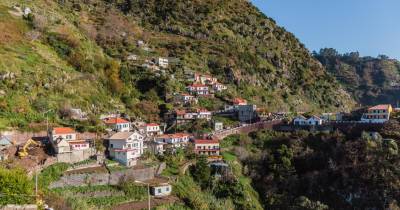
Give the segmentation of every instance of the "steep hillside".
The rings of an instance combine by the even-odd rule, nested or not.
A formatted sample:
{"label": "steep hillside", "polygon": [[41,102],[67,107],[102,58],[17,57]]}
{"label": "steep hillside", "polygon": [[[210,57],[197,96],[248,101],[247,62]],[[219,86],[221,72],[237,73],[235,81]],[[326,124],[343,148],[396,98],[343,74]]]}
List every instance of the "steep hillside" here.
{"label": "steep hillside", "polygon": [[330,72],[339,80],[360,104],[365,105],[373,105],[379,103],[390,103],[394,105],[400,100],[400,62],[394,59],[390,59],[385,56],[379,56],[378,58],[368,57],[360,57],[358,53],[355,52],[341,55],[335,49],[323,49],[314,55],[326,68]]}
{"label": "steep hillside", "polygon": [[[79,108],[89,113],[90,125],[96,125],[95,116],[105,112],[122,112],[157,122],[164,112],[172,108],[167,99],[175,92],[183,92],[188,83],[185,79],[185,70],[189,70],[214,74],[221,82],[228,84],[228,91],[216,98],[223,101],[240,96],[272,111],[295,110],[303,111],[319,109],[329,110],[349,108],[353,103],[351,98],[311,55],[295,37],[266,17],[247,1],[243,0],[230,1],[226,0],[210,1],[206,0],[184,1],[147,1],[131,0],[127,1],[99,0],[77,1],[70,0],[58,1],[42,0],[32,1],[13,0],[0,2],[0,28],[3,32],[0,36],[0,72],[1,76],[0,89],[0,127],[34,127],[36,122],[43,122],[44,118],[43,112],[49,109],[54,111],[49,113],[53,122],[74,124],[63,117],[66,109]],[[172,62],[164,74],[158,74],[143,68],[142,63],[160,56],[169,57]],[[15,6],[23,9],[29,7],[33,12],[24,18]],[[128,59],[129,55],[135,55],[139,58],[134,62]]]}

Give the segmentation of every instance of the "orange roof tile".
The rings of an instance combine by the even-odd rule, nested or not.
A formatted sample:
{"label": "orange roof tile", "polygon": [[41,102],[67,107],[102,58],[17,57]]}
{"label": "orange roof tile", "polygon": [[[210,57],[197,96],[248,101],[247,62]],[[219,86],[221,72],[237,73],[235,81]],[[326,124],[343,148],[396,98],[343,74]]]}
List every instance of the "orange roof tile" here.
{"label": "orange roof tile", "polygon": [[54,135],[55,134],[68,134],[75,133],[75,132],[72,128],[66,127],[55,127],[57,128],[53,128]]}
{"label": "orange roof tile", "polygon": [[104,123],[109,124],[117,124],[124,123],[128,123],[130,122],[124,119],[120,118],[116,117],[118,118],[109,118],[104,121]]}
{"label": "orange roof tile", "polygon": [[186,114],[186,111],[184,110],[177,110],[175,111],[177,115],[182,115]]}
{"label": "orange roof tile", "polygon": [[146,126],[159,126],[159,124],[155,123],[150,123],[146,124]]}
{"label": "orange roof tile", "polygon": [[195,142],[193,143],[198,144],[217,144],[220,142],[217,140],[213,140],[201,139],[197,139],[193,141]]}
{"label": "orange roof tile", "polygon": [[233,101],[234,104],[246,103],[248,102],[244,99],[240,98],[235,98]]}
{"label": "orange roof tile", "polygon": [[388,108],[392,105],[388,104],[380,104],[382,105],[373,106],[375,107],[371,107],[367,110],[385,110],[390,109]]}

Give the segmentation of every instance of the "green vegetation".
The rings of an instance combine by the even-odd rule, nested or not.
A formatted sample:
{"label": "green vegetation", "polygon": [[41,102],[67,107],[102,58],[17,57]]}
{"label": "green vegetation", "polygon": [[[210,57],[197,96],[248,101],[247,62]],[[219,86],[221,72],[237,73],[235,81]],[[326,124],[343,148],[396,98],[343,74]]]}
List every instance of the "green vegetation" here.
{"label": "green vegetation", "polygon": [[[379,132],[383,137],[375,139],[364,133],[360,137],[351,132],[344,134],[337,131],[330,133],[311,133],[304,131],[289,133],[282,133],[271,131],[262,131],[251,133],[246,137],[252,141],[248,141],[241,134],[228,137],[222,141],[224,150],[222,154],[225,160],[230,166],[244,189],[248,188],[248,192],[256,197],[258,192],[264,209],[361,209],[380,208],[387,205],[394,209],[398,208],[398,199],[397,195],[400,188],[397,179],[399,173],[398,166],[400,159],[398,146],[400,138],[397,131],[400,127],[399,121],[393,120],[382,128]],[[218,191],[224,194],[229,194],[235,197],[240,197],[232,192],[242,192],[235,182],[231,182],[229,187]],[[355,194],[359,195],[349,202],[348,198]],[[237,198],[233,201],[236,206],[240,205]],[[241,144],[244,140],[247,144]],[[251,192],[253,188],[256,192]]]}
{"label": "green vegetation", "polygon": [[147,196],[147,187],[139,186],[135,185],[132,181],[125,181],[116,186],[112,186],[108,185],[104,186],[96,186],[74,187],[69,187],[52,189],[52,192],[59,196],[64,198],[69,206],[70,206],[74,209],[106,209],[120,203],[134,201],[139,201],[144,200]]}
{"label": "green vegetation", "polygon": [[378,103],[384,103],[395,104],[400,100],[400,96],[398,93],[400,86],[400,62],[394,59],[389,59],[386,55],[381,55],[376,58],[370,57],[361,57],[358,52],[353,52],[344,54],[340,54],[334,49],[329,48],[327,49],[321,49],[319,53],[314,52],[314,57],[318,59],[326,68],[330,72],[338,79],[358,103],[365,105],[375,105]]}
{"label": "green vegetation", "polygon": [[[173,108],[168,99],[174,92],[182,92],[188,83],[185,78],[185,68],[211,74],[229,86],[229,90],[217,95],[216,99],[200,99],[199,104],[202,108],[217,109],[233,97],[242,97],[261,106],[267,106],[269,110],[313,110],[317,109],[332,110],[351,107],[352,102],[332,77],[327,74],[312,57],[304,46],[292,35],[279,26],[271,19],[266,17],[247,1],[240,0],[230,1],[140,1],[136,0],[108,1],[97,0],[78,2],[70,0],[51,2],[40,0],[32,2],[17,0],[0,2],[0,26],[4,32],[0,39],[0,74],[6,78],[0,81],[0,128],[16,127],[28,130],[43,130],[45,117],[42,113],[49,109],[54,111],[48,114],[51,123],[75,126],[82,130],[96,130],[100,124],[95,119],[102,113],[116,110],[134,117],[140,117],[149,121],[160,121],[163,114]],[[160,56],[172,58],[169,68],[163,73],[146,69],[141,66],[146,60],[151,60]],[[90,117],[88,122],[75,121],[71,119],[70,108],[79,108],[88,113]],[[22,18],[12,14],[14,4],[32,8],[33,12],[29,18]],[[138,55],[138,61],[128,61],[127,57],[132,54]],[[143,41],[148,49],[137,44],[139,40]]]}
{"label": "green vegetation", "polygon": [[0,206],[8,204],[34,204],[35,202],[34,185],[32,180],[27,176],[26,171],[19,169],[7,169],[0,166],[0,190],[1,194],[0,199]]}
{"label": "green vegetation", "polygon": [[47,190],[47,188],[50,184],[52,182],[59,180],[60,178],[64,173],[70,166],[69,164],[65,163],[56,163],[44,169],[39,175],[38,181],[41,189],[46,190]]}

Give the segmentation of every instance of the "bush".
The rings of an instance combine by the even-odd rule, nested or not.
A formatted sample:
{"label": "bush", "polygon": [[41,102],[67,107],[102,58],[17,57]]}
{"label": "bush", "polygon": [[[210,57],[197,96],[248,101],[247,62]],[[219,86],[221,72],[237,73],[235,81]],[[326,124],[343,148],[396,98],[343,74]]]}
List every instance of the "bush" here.
{"label": "bush", "polygon": [[39,176],[39,184],[41,188],[47,189],[51,182],[57,181],[64,173],[68,168],[69,168],[70,164],[64,163],[57,163],[55,164],[50,166],[43,170]]}
{"label": "bush", "polygon": [[13,204],[30,204],[34,202],[34,191],[33,193],[34,186],[32,181],[28,177],[26,171],[19,169],[6,169],[0,166],[0,190],[1,194],[0,199],[0,205]]}

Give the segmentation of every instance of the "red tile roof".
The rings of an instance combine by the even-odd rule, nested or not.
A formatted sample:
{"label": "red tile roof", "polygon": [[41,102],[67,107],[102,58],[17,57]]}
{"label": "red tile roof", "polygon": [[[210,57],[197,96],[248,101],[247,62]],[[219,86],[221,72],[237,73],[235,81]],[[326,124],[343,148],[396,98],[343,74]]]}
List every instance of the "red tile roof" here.
{"label": "red tile roof", "polygon": [[233,101],[234,105],[235,104],[247,103],[248,102],[244,99],[240,98],[235,98]]}
{"label": "red tile roof", "polygon": [[186,111],[184,110],[177,110],[175,111],[177,115],[182,115],[186,114]]}
{"label": "red tile roof", "polygon": [[198,144],[219,144],[219,141],[217,140],[213,140],[201,139],[197,139],[193,141],[195,142],[193,143]]}
{"label": "red tile roof", "polygon": [[146,124],[146,126],[159,126],[159,124],[153,123],[150,123]]}
{"label": "red tile roof", "polygon": [[193,84],[188,87],[209,87],[207,85],[199,84]]}
{"label": "red tile roof", "polygon": [[54,135],[55,134],[68,134],[75,133],[75,132],[72,128],[66,127],[55,127],[57,128],[53,128]]}
{"label": "red tile roof", "polygon": [[104,123],[109,124],[119,124],[124,123],[128,123],[130,122],[124,119],[120,118],[116,117],[118,118],[109,118],[104,121]]}
{"label": "red tile roof", "polygon": [[87,141],[83,140],[79,140],[77,141],[70,141],[67,143],[72,144],[89,144]]}
{"label": "red tile roof", "polygon": [[390,109],[388,108],[392,105],[388,104],[380,104],[382,105],[378,105],[370,108],[367,110],[385,110]]}

